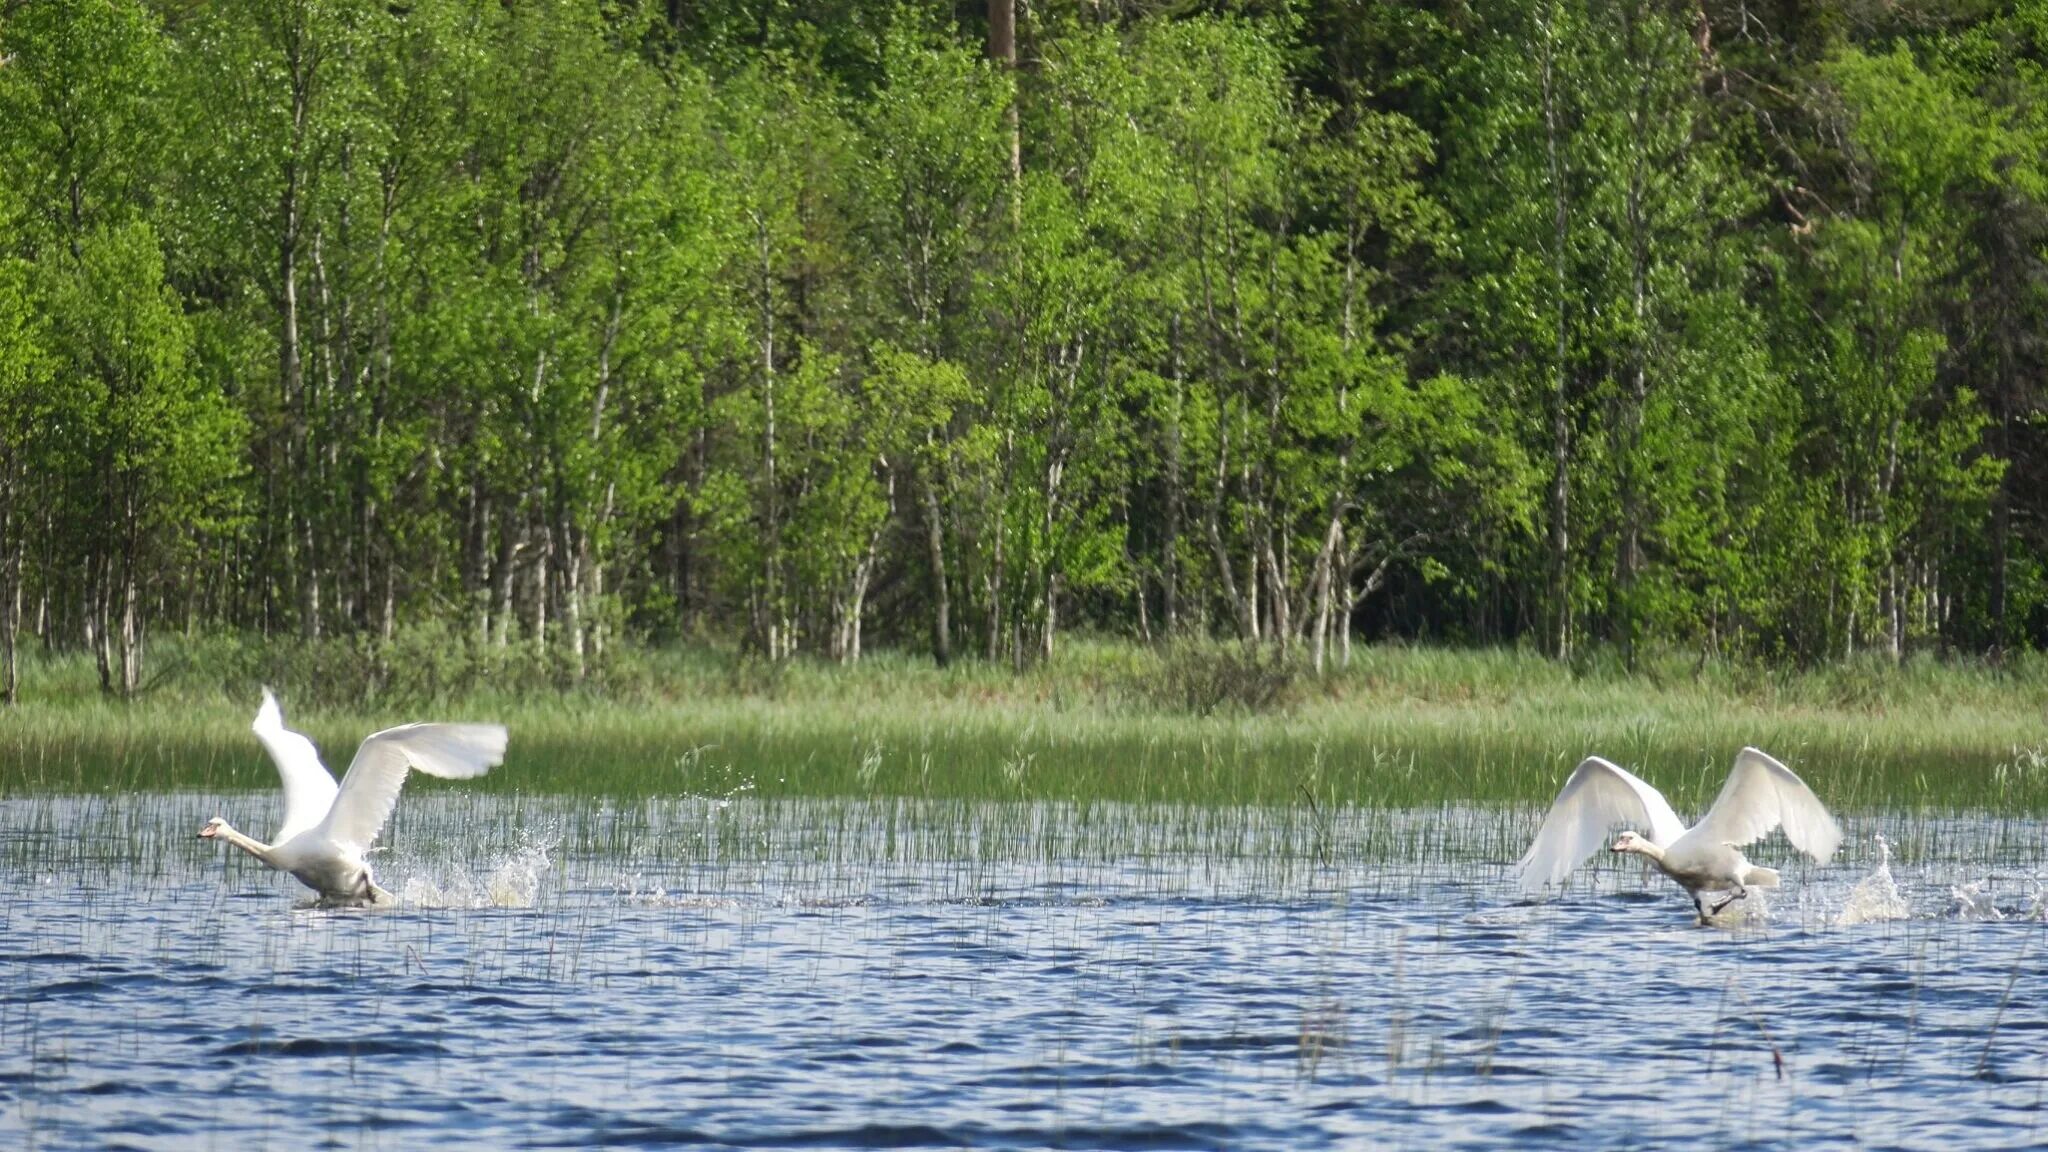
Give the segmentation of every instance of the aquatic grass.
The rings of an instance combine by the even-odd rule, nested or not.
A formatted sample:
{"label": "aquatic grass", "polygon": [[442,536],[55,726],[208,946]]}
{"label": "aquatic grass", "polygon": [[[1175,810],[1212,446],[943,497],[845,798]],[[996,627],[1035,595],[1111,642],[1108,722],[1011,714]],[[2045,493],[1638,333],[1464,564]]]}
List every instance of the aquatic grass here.
{"label": "aquatic grass", "polygon": [[[1956,724],[1953,717],[1890,716],[1867,722],[1836,715],[1713,712],[1665,701],[1661,715],[1614,718],[1594,710],[1306,707],[1284,716],[1170,717],[993,705],[877,704],[866,708],[729,697],[669,706],[523,704],[450,713],[507,722],[514,734],[506,766],[468,788],[630,796],[668,794],[889,795],[1221,804],[1424,805],[1461,801],[1523,803],[1545,802],[1577,759],[1594,750],[1630,765],[1663,788],[1680,808],[1704,808],[1738,747],[1753,742],[1792,764],[1836,807],[2040,812],[2048,809],[2048,773],[2039,764],[2042,742],[2023,719]],[[94,705],[65,712],[24,707],[0,732],[0,792],[269,788],[274,773],[247,731],[246,709],[224,701],[210,708]],[[329,713],[294,717],[339,771],[361,736],[400,717]]]}
{"label": "aquatic grass", "polygon": [[[298,702],[283,688],[289,719],[321,744],[336,771],[368,730],[420,716],[501,720],[513,729],[508,763],[471,787],[503,791],[614,795],[867,796],[1334,808],[1546,803],[1576,760],[1594,751],[1635,767],[1687,811],[1707,805],[1739,746],[1756,743],[1793,765],[1837,809],[2048,812],[2048,662],[2030,658],[2003,669],[1915,660],[1898,667],[1858,664],[1791,675],[1730,664],[1651,664],[1644,674],[1574,670],[1521,651],[1361,648],[1349,669],[1306,685],[1284,709],[1170,709],[1136,686],[1165,660],[1198,657],[1109,643],[1077,646],[1050,665],[1021,673],[969,663],[943,669],[895,654],[849,669],[798,661],[765,672],[758,663],[703,649],[640,653],[632,691],[501,691],[489,686],[405,710]],[[0,723],[0,794],[182,788],[221,791],[274,786],[274,774],[247,729],[256,689],[208,674],[203,643],[149,694],[127,705],[100,699],[83,659],[41,657],[29,670],[27,700]]]}

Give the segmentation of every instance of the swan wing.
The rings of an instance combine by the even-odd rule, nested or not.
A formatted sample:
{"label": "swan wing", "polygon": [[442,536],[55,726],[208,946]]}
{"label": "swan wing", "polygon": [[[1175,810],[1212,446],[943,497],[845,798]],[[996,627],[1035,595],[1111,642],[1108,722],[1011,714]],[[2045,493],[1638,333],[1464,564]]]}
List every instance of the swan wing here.
{"label": "swan wing", "polygon": [[1832,816],[1805,783],[1784,764],[1754,747],[1746,747],[1737,755],[1735,764],[1709,812],[1691,833],[1713,843],[1741,847],[1782,826],[1791,844],[1819,863],[1827,863],[1841,842],[1842,833]]}
{"label": "swan wing", "polygon": [[324,825],[326,836],[337,844],[363,851],[372,844],[390,816],[408,771],[415,769],[433,776],[456,779],[478,777],[502,761],[507,742],[507,730],[501,725],[444,723],[413,723],[376,732],[363,741],[345,776]]}
{"label": "swan wing", "polygon": [[1589,756],[1575,768],[1548,812],[1532,844],[1517,865],[1522,889],[1533,893],[1563,880],[1573,869],[1604,844],[1609,831],[1618,825],[1630,826],[1662,847],[1682,836],[1685,828],[1660,792],[1630,772],[1599,756]]}
{"label": "swan wing", "polygon": [[319,823],[327,814],[335,799],[338,787],[335,780],[322,763],[316,748],[306,736],[284,727],[280,709],[271,690],[266,687],[252,729],[269,754],[280,775],[283,795],[282,818],[273,842],[280,845]]}

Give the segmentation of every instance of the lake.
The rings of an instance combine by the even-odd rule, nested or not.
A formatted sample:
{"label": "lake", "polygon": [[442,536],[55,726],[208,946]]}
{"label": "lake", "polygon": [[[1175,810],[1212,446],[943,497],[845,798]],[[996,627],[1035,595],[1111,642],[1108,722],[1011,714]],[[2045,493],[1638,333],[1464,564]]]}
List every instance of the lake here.
{"label": "lake", "polygon": [[1846,818],[1844,852],[1817,869],[1766,843],[1752,858],[1785,868],[1785,886],[1726,926],[1698,927],[1683,893],[1633,860],[1597,859],[1555,900],[1523,901],[1508,876],[1538,813],[1477,809],[1375,812],[723,797],[628,802],[412,788],[373,864],[397,909],[311,910],[298,883],[192,836],[216,812],[261,835],[273,825],[274,795],[31,796],[0,801],[0,1144],[17,1148],[596,1147],[1291,1149],[1326,1147],[2015,1147],[2048,1143],[2048,829],[2035,820],[1870,814]]}

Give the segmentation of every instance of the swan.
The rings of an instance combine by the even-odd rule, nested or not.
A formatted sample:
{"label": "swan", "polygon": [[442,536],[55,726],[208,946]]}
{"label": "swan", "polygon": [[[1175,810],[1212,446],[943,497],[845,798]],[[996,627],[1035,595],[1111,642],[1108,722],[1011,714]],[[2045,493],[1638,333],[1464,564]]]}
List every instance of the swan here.
{"label": "swan", "polygon": [[197,834],[199,838],[223,840],[240,848],[273,869],[287,872],[320,894],[321,904],[355,906],[391,903],[394,897],[374,883],[364,856],[389,817],[409,768],[444,778],[475,778],[502,761],[507,742],[507,729],[495,724],[413,723],[378,731],[364,739],[338,787],[309,738],[285,727],[274,694],[266,687],[252,729],[278,769],[283,789],[283,817],[273,844],[266,844],[236,830],[223,817],[215,816]]}
{"label": "swan", "polygon": [[[1696,826],[1687,830],[1660,792],[1643,780],[1602,757],[1588,756],[1570,775],[1517,868],[1522,889],[1532,894],[1558,883],[1603,842],[1608,829],[1616,824],[1633,826],[1612,842],[1611,851],[1640,855],[1689,892],[1702,923],[1748,893],[1750,887],[1777,887],[1780,875],[1774,870],[1750,864],[1738,849],[1781,827],[1793,846],[1824,865],[1840,845],[1842,832],[1823,804],[1797,775],[1776,759],[1752,746],[1743,748],[1712,807]],[[1722,891],[1733,893],[1709,907],[1703,893]]]}

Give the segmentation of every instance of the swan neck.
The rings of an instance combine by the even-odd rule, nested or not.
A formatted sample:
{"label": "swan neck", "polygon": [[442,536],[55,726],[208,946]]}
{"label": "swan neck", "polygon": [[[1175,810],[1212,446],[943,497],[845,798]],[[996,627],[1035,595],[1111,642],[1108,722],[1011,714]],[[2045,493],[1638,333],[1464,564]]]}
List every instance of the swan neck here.
{"label": "swan neck", "polygon": [[1645,838],[1638,838],[1628,850],[1643,855],[1654,862],[1662,862],[1666,854],[1664,848]]}
{"label": "swan neck", "polygon": [[276,867],[271,846],[242,833],[231,826],[224,824],[217,834],[218,838],[225,840],[272,867]]}

